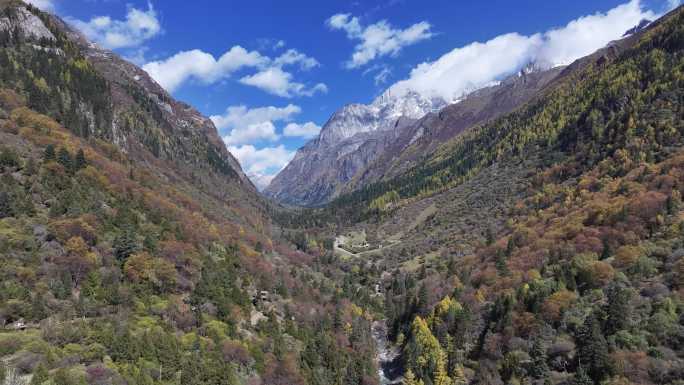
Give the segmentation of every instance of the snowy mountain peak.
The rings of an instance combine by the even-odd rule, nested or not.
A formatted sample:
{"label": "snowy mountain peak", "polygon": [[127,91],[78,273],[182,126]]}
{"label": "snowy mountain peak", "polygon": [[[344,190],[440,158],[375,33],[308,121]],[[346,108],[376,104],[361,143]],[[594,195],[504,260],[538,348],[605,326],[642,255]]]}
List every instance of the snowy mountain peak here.
{"label": "snowy mountain peak", "polygon": [[338,110],[322,128],[319,140],[320,145],[332,145],[361,133],[392,129],[398,119],[416,120],[431,112],[438,110],[447,105],[446,101],[436,98],[426,98],[416,92],[410,91],[400,96],[393,95],[389,89],[368,105],[360,104],[349,104]]}

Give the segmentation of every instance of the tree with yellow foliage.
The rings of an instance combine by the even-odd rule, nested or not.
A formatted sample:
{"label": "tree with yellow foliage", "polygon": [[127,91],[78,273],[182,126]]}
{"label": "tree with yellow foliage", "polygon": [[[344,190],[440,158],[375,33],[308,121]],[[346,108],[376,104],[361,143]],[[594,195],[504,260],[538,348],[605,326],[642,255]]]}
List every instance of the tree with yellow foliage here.
{"label": "tree with yellow foliage", "polygon": [[421,379],[417,380],[412,370],[408,369],[404,377],[404,382],[403,380],[404,385],[424,385],[424,383]]}
{"label": "tree with yellow foliage", "polygon": [[434,385],[453,385],[451,378],[448,376],[448,372],[446,366],[446,354],[440,348],[439,356],[434,374],[434,382],[433,380]]}
{"label": "tree with yellow foliage", "polygon": [[451,376],[453,385],[465,385],[468,383],[462,364],[457,364],[454,368]]}
{"label": "tree with yellow foliage", "polygon": [[[446,371],[445,355],[437,339],[432,333],[426,321],[417,315],[412,323],[410,339],[405,348],[405,351],[408,367],[413,371],[417,378],[423,379],[428,378],[435,378],[438,374],[441,381],[446,381],[448,378]],[[439,385],[448,384],[450,382],[443,382]]]}

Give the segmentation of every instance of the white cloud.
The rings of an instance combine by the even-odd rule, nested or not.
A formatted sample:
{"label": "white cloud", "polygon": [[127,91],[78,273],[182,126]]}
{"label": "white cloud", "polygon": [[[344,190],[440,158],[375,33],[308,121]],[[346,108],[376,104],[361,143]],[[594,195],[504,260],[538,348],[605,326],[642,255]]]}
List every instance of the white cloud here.
{"label": "white cloud", "polygon": [[274,60],[274,66],[281,67],[285,65],[290,65],[299,64],[302,70],[309,70],[313,68],[317,67],[321,64],[317,60],[297,51],[296,49],[289,49],[284,53]]}
{"label": "white cloud", "polygon": [[250,109],[243,105],[237,106],[232,106],[228,107],[224,115],[210,117],[218,129],[222,130],[231,127],[239,127],[267,121],[286,121],[291,120],[293,116],[301,112],[301,108],[296,105],[290,104],[282,108],[271,106]]}
{"label": "white cloud", "polygon": [[484,43],[477,42],[452,50],[433,62],[426,62],[418,65],[412,70],[408,79],[395,83],[391,88],[395,95],[401,94],[409,90],[413,90],[430,97],[441,97],[449,101],[457,99],[465,93],[485,86],[515,72],[528,63],[533,62],[548,66],[566,64],[591,53],[622,36],[625,31],[637,24],[644,18],[653,20],[656,16],[653,12],[642,9],[639,0],[633,0],[603,13],[598,13],[573,20],[564,27],[529,36],[512,33],[498,36]]}
{"label": "white cloud", "polygon": [[276,132],[276,128],[273,122],[282,121],[291,121],[293,117],[301,112],[301,107],[290,104],[282,108],[271,106],[250,109],[243,105],[228,107],[224,115],[211,116],[211,119],[220,131],[224,132],[228,130],[228,134],[224,137],[224,142],[228,145],[238,145],[262,140],[271,141],[277,141],[280,137]]}
{"label": "white cloud", "polygon": [[200,50],[182,51],[165,60],[151,62],[144,65],[143,69],[163,87],[168,91],[172,92],[185,82],[191,79],[199,81],[205,84],[210,84],[228,77],[234,72],[243,68],[258,67],[269,61],[257,51],[248,51],[240,46],[234,46],[220,57],[216,59],[210,54]]}
{"label": "white cloud", "polygon": [[[162,30],[155,10],[151,2],[150,2],[146,11],[138,9],[133,7],[129,7],[125,20],[115,20],[108,16],[100,16],[94,17],[88,21],[84,21],[72,18],[67,18],[67,21],[81,31],[91,40],[109,49],[114,49],[135,47],[139,46],[148,40],[160,34]],[[41,0],[36,0],[35,3],[50,3],[49,1]]]}
{"label": "white cloud", "polygon": [[268,121],[248,125],[248,126],[233,129],[228,135],[223,138],[225,143],[229,145],[241,144],[259,140],[277,141],[281,137],[276,133],[276,129],[272,122]]}
{"label": "white cloud", "polygon": [[285,47],[287,43],[283,40],[281,40],[270,38],[257,38],[255,41],[260,51],[267,51],[265,50],[275,51],[279,50]]}
{"label": "white cloud", "polygon": [[321,82],[311,87],[293,80],[293,74],[282,68],[286,66],[298,66],[300,70],[306,71],[321,65],[316,59],[308,56],[294,49],[289,49],[274,60],[256,51],[248,51],[240,46],[234,46],[219,58],[200,50],[182,51],[167,59],[148,63],[142,67],[145,71],[169,92],[173,92],[186,82],[192,79],[205,84],[211,84],[230,77],[236,71],[247,68],[258,69],[256,73],[244,76],[240,79],[240,83],[258,88],[275,95],[289,98],[295,96],[311,96],[318,92],[327,92],[327,86]]}
{"label": "white cloud", "polygon": [[283,145],[258,149],[251,145],[248,144],[240,146],[229,146],[229,150],[239,161],[242,167],[255,185],[261,190],[267,187],[276,174],[284,168],[294,156],[296,152],[287,150]]}
{"label": "white cloud", "polygon": [[386,83],[388,79],[391,75],[392,71],[389,67],[385,66],[380,69],[374,76],[374,81],[376,86]]}
{"label": "white cloud", "polygon": [[539,62],[553,65],[560,64],[569,64],[579,58],[587,55],[604,46],[611,41],[621,38],[624,33],[644,19],[654,20],[657,16],[652,12],[643,10],[638,0],[634,0],[616,7],[605,13],[597,13],[593,15],[585,16],[572,21],[562,28],[550,30],[544,34],[544,43],[540,48],[536,60]]}
{"label": "white cloud", "polygon": [[422,21],[402,30],[393,28],[387,21],[383,20],[365,27],[360,24],[359,19],[348,14],[335,14],[327,20],[327,25],[332,29],[345,31],[349,39],[360,41],[355,48],[351,59],[345,64],[349,68],[358,68],[377,58],[385,56],[396,56],[403,48],[417,43],[432,37],[431,26],[428,22]]}
{"label": "white cloud", "polygon": [[131,50],[124,57],[124,59],[138,66],[143,66],[146,61],[146,54],[150,48],[144,46],[143,47],[139,47],[135,49]]}
{"label": "white cloud", "polygon": [[677,7],[681,4],[681,0],[668,0],[667,5],[667,11],[672,10]]}
{"label": "white cloud", "polygon": [[324,83],[319,83],[310,88],[303,84],[292,80],[293,75],[276,66],[265,69],[252,75],[245,76],[239,80],[243,84],[253,86],[275,95],[288,98],[295,96],[312,96],[318,92],[327,93],[327,87]]}
{"label": "white cloud", "polygon": [[420,64],[412,70],[409,79],[394,84],[391,88],[393,94],[398,95],[410,90],[432,97],[441,97],[448,101],[458,98],[464,92],[481,87],[527,63],[534,52],[534,48],[542,42],[539,35],[528,37],[513,33],[497,37],[485,43],[473,43],[464,47],[455,49],[433,62]]}
{"label": "white cloud", "polygon": [[312,122],[308,122],[303,124],[294,123],[290,123],[285,127],[283,131],[283,135],[287,137],[300,137],[306,139],[310,139],[316,137],[320,133],[321,127]]}
{"label": "white cloud", "polygon": [[55,5],[53,1],[51,0],[25,0],[25,2],[34,6],[44,11],[51,11],[55,9]]}

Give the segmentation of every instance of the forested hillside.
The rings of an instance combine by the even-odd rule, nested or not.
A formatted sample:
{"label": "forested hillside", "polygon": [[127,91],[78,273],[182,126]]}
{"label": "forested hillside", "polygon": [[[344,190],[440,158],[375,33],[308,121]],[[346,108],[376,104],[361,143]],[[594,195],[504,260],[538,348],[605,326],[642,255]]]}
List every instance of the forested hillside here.
{"label": "forested hillside", "polygon": [[306,254],[273,237],[263,201],[221,141],[212,123],[190,107],[174,100],[139,69],[110,52],[97,48],[56,18],[18,1],[1,1],[0,6],[0,384],[304,384],[309,383],[374,384],[377,380],[368,312],[353,305],[335,290],[336,284],[317,271],[316,252]]}
{"label": "forested hillside", "polygon": [[684,8],[680,7],[644,29],[570,65],[532,89],[524,105],[484,118],[472,127],[440,127],[459,134],[429,154],[409,158],[413,168],[391,174],[320,209],[284,209],[259,196],[211,122],[193,108],[175,100],[142,70],[92,43],[58,18],[16,0],[0,0],[0,384],[62,385],[83,384],[387,385],[388,379],[404,385],[513,384],[651,384],[683,385],[684,373]]}
{"label": "forested hillside", "polygon": [[[539,97],[510,114],[471,129],[445,145],[421,165],[400,176],[377,183],[334,201],[330,207],[280,219],[286,224],[327,230],[321,224],[332,220],[362,230],[372,249],[340,260],[342,270],[356,272],[349,280],[363,291],[364,282],[380,282],[385,294],[384,307],[391,338],[401,348],[406,384],[681,384],[684,377],[683,342],[684,213],[681,198],[684,186],[684,10],[680,7],[638,34],[622,40],[568,67],[557,81]],[[372,291],[364,291],[371,302]]]}

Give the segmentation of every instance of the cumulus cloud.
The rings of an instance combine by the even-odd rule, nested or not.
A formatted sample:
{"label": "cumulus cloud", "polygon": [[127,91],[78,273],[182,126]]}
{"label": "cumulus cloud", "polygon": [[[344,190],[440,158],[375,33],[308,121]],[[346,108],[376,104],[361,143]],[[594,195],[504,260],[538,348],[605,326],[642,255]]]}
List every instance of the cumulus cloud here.
{"label": "cumulus cloud", "polygon": [[326,93],[328,89],[325,84],[319,83],[312,87],[308,87],[302,83],[293,81],[293,75],[277,66],[274,66],[263,70],[252,75],[245,76],[240,79],[240,83],[256,87],[274,95],[289,98],[296,96],[313,96],[316,92]]}
{"label": "cumulus cloud", "polygon": [[248,144],[240,146],[229,146],[229,150],[238,160],[248,176],[259,190],[263,190],[268,185],[278,172],[284,168],[294,156],[296,152],[287,150],[283,145],[258,149],[251,145]]}
{"label": "cumulus cloud", "polygon": [[55,9],[55,5],[53,1],[51,0],[25,0],[25,2],[34,6],[44,11],[52,11]]}
{"label": "cumulus cloud", "polygon": [[654,20],[657,16],[652,11],[643,10],[638,0],[633,0],[628,3],[616,7],[605,13],[597,13],[593,15],[585,16],[572,21],[562,28],[553,29],[544,33],[544,40],[535,59],[539,63],[552,65],[568,64],[581,57],[589,54],[606,45],[611,41],[619,38],[628,30],[644,19]]}
{"label": "cumulus cloud", "polygon": [[667,7],[668,11],[673,9],[677,7],[681,4],[681,0],[668,0],[667,5]]}
{"label": "cumulus cloud", "polygon": [[321,127],[316,124],[312,122],[308,122],[303,124],[293,123],[289,123],[283,130],[283,135],[287,137],[300,137],[306,139],[310,139],[316,137],[320,133]]}
{"label": "cumulus cloud", "polygon": [[[612,41],[620,38],[625,31],[637,24],[644,18],[653,20],[656,16],[653,12],[643,9],[638,0],[634,0],[614,8],[607,12],[582,17],[572,21],[565,26],[529,36],[511,33],[498,36],[484,43],[476,42],[454,49],[433,62],[426,62],[418,65],[412,70],[408,79],[397,82],[390,88],[395,95],[411,90],[416,91],[428,97],[440,97],[448,101],[456,100],[465,93],[483,87],[519,70],[523,66],[531,62],[544,66],[566,65],[579,58],[588,55]],[[353,25],[348,28],[354,29]]]}
{"label": "cumulus cloud", "polygon": [[233,129],[228,135],[224,137],[224,142],[229,145],[247,143],[258,140],[276,141],[281,137],[276,133],[276,129],[272,122],[267,121],[265,122],[255,123],[247,126]]}
{"label": "cumulus cloud", "polygon": [[523,36],[516,33],[512,33],[497,37],[485,43],[473,43],[461,48],[457,48],[433,62],[423,63],[412,70],[409,78],[394,84],[391,88],[393,94],[402,94],[409,90],[417,92],[430,97],[441,97],[446,100],[452,100],[460,97],[462,93],[484,86],[498,78],[509,73],[526,64],[541,42],[541,37],[537,35],[530,37]]}
{"label": "cumulus cloud", "polygon": [[290,104],[282,108],[271,106],[265,107],[261,107],[250,109],[244,105],[227,107],[226,114],[210,117],[218,129],[222,130],[231,127],[239,127],[266,121],[277,121],[281,120],[286,121],[290,120],[295,115],[301,113],[301,108],[296,105]]}
{"label": "cumulus cloud", "polygon": [[346,32],[348,39],[360,41],[355,48],[351,58],[345,65],[349,68],[358,68],[380,57],[398,55],[403,48],[417,43],[432,37],[431,26],[428,22],[423,21],[412,25],[405,29],[397,29],[393,27],[385,20],[363,27],[357,17],[353,17],[349,14],[335,14],[326,21],[329,28]]}
{"label": "cumulus cloud", "polygon": [[210,118],[218,128],[223,132],[229,131],[224,137],[224,142],[228,145],[236,145],[248,143],[256,141],[276,141],[281,137],[277,134],[274,122],[283,121],[291,121],[293,117],[301,112],[301,107],[292,104],[281,108],[272,106],[255,108],[251,109],[243,105],[228,107],[225,114],[212,116]]}
{"label": "cumulus cloud", "polygon": [[151,62],[144,65],[143,69],[163,87],[169,92],[173,92],[182,84],[191,79],[199,81],[205,84],[210,84],[228,77],[234,72],[243,68],[258,67],[268,62],[268,58],[255,51],[248,51],[240,46],[234,46],[217,59],[212,55],[197,49],[189,51],[182,51],[165,60]]}
{"label": "cumulus cloud", "polygon": [[[88,22],[72,18],[65,18],[68,22],[81,31],[91,40],[108,49],[130,48],[139,46],[145,42],[161,33],[162,29],[155,10],[151,2],[149,2],[147,10],[143,10],[132,7],[129,7],[125,20],[115,20],[108,16],[99,16],[91,18]],[[33,0],[35,4],[44,3],[49,4],[51,1],[41,0]]]}
{"label": "cumulus cloud", "polygon": [[230,77],[235,72],[245,68],[257,69],[255,73],[240,78],[240,83],[258,88],[269,93],[279,96],[289,98],[295,96],[311,96],[318,92],[327,92],[327,86],[321,82],[311,87],[295,80],[292,73],[282,69],[286,66],[296,66],[301,70],[306,71],[321,65],[316,59],[308,56],[294,49],[290,49],[273,59],[256,51],[248,51],[240,46],[235,46],[217,59],[213,55],[197,49],[189,51],[182,51],[167,59],[148,63],[142,67],[145,71],[169,92],[173,92],[186,82],[190,80],[195,80],[205,84],[211,84]]}

